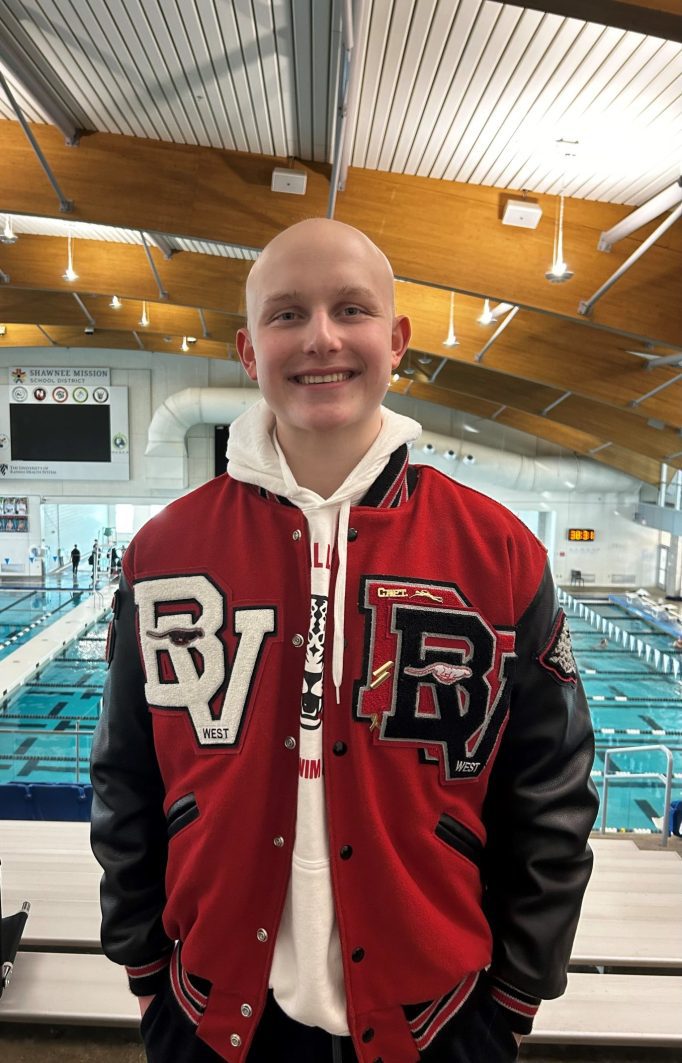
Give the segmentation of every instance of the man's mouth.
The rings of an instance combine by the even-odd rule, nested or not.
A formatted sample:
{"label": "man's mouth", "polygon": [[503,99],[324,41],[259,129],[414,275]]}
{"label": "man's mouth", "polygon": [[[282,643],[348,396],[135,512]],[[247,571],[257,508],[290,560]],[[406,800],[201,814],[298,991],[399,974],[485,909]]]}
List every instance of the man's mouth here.
{"label": "man's mouth", "polygon": [[340,371],[338,372],[312,374],[304,374],[298,375],[293,378],[296,383],[306,385],[311,385],[343,382],[352,378],[356,374],[351,371]]}

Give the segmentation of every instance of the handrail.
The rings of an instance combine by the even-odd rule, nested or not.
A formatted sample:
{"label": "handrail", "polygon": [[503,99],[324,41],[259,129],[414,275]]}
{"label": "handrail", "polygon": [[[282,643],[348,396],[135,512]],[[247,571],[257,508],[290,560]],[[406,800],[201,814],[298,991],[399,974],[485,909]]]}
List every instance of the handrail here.
{"label": "handrail", "polygon": [[[655,778],[665,783],[664,809],[662,827],[662,837],[661,846],[666,847],[668,842],[673,770],[673,756],[671,750],[665,745],[639,745],[638,746],[612,747],[605,749],[603,775],[601,810],[601,834],[606,834],[606,824],[608,793],[608,782],[614,778]],[[662,773],[650,772],[623,772],[619,771],[609,774],[608,769],[610,757],[617,753],[633,753],[653,750],[662,751],[666,757],[667,765],[665,777]]]}
{"label": "handrail", "polygon": [[[79,721],[76,720],[73,728],[49,732],[50,737],[57,736],[75,738],[75,784],[81,784],[80,773],[81,736],[93,738],[94,734],[94,729],[81,728]],[[0,735],[11,735],[23,737],[45,737],[46,733],[44,729],[22,728],[0,728]],[[47,757],[41,758],[46,760],[54,759],[66,761],[66,757]],[[10,758],[17,755],[9,754]],[[27,778],[27,782],[32,781]],[[0,724],[2,719],[0,716]]]}

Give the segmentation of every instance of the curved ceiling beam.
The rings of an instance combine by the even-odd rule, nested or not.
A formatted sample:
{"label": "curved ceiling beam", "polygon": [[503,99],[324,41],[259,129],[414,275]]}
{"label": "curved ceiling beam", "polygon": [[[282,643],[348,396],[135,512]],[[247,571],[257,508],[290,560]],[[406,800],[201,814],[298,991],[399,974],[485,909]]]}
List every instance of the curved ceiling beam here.
{"label": "curved ceiling beam", "polygon": [[[496,188],[351,168],[345,190],[337,198],[336,217],[366,231],[388,255],[397,275],[578,319],[578,300],[600,286],[628,256],[631,244],[625,239],[607,258],[596,250],[599,235],[629,213],[628,208],[585,200],[566,200],[565,251],[576,278],[566,285],[548,285],[544,277],[551,254],[556,197],[537,195],[544,214],[536,231],[501,225],[501,207],[511,193]],[[284,160],[98,133],[83,139],[77,153],[63,146],[51,128],[35,126],[36,137],[49,150],[53,168],[77,203],[76,219],[228,242],[258,248],[285,226],[311,216],[325,215],[329,183],[328,165],[297,163],[308,174],[306,195],[292,196],[270,191],[271,170]],[[617,329],[635,338],[682,344],[682,322],[674,309],[682,254],[677,225],[594,309],[593,325]],[[37,175],[35,164],[14,123],[0,123],[0,201],[13,212],[54,216],[54,205]]]}

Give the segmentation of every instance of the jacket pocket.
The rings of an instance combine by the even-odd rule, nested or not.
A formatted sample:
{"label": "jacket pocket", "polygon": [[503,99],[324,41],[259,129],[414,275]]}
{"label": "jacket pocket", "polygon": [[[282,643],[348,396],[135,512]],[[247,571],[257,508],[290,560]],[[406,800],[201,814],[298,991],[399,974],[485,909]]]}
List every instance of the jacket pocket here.
{"label": "jacket pocket", "polygon": [[174,802],[169,809],[166,816],[167,828],[167,834],[169,839],[198,818],[199,814],[199,810],[194,793],[190,792]]}
{"label": "jacket pocket", "polygon": [[480,866],[484,846],[475,834],[448,814],[444,812],[440,817],[435,829],[436,837],[455,850],[477,866]]}

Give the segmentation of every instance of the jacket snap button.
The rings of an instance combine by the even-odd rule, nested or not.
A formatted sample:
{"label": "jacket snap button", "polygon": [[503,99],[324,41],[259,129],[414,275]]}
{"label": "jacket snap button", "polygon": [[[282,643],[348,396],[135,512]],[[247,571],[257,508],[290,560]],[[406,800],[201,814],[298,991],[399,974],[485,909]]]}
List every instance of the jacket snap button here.
{"label": "jacket snap button", "polygon": [[336,756],[340,756],[344,755],[347,751],[347,745],[342,741],[336,741],[333,746],[333,752]]}
{"label": "jacket snap button", "polygon": [[364,959],[365,953],[363,948],[360,947],[353,950],[351,957],[352,961],[356,963],[360,962]]}
{"label": "jacket snap button", "polygon": [[292,736],[287,736],[284,741],[284,744],[287,749],[292,750],[296,748],[296,739]]}
{"label": "jacket snap button", "polygon": [[352,527],[348,529],[347,537],[348,541],[355,541],[358,536],[358,530]]}
{"label": "jacket snap button", "polygon": [[273,840],[274,847],[281,848],[284,846],[284,838],[281,836],[276,836]]}
{"label": "jacket snap button", "polygon": [[374,1032],[373,1028],[367,1028],[362,1032],[361,1038],[364,1043],[368,1043],[372,1040],[374,1036]]}
{"label": "jacket snap button", "polygon": [[240,1009],[241,1015],[246,1018],[250,1018],[253,1014],[251,1006],[247,1003],[243,1003]]}
{"label": "jacket snap button", "polygon": [[241,1046],[242,1041],[240,1036],[237,1034],[232,1034],[230,1037],[230,1042],[232,1046],[236,1048]]}
{"label": "jacket snap button", "polygon": [[304,643],[304,637],[300,634],[296,633],[292,638],[292,643],[294,647],[300,648]]}
{"label": "jacket snap button", "polygon": [[292,539],[295,541],[299,541],[301,538],[302,532],[298,529],[296,529],[292,534]]}
{"label": "jacket snap button", "polygon": [[353,850],[350,845],[343,845],[340,850],[340,855],[341,859],[347,860],[352,856]]}
{"label": "jacket snap button", "polygon": [[263,943],[267,942],[268,938],[268,934],[266,930],[262,928],[259,928],[256,935],[259,942]]}

